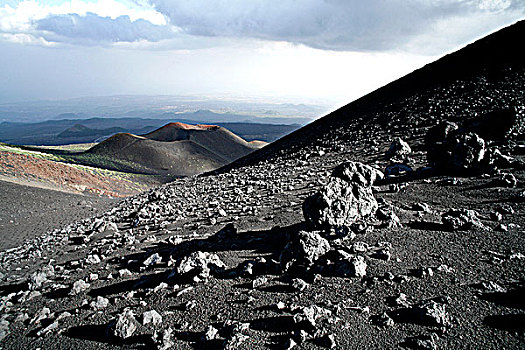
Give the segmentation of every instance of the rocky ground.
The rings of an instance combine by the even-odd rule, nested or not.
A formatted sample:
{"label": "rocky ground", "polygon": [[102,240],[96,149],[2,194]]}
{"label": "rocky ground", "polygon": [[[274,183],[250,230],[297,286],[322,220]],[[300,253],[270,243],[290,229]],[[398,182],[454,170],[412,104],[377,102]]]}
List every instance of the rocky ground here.
{"label": "rocky ground", "polygon": [[[26,242],[18,248],[0,252],[2,309],[0,339],[5,349],[52,348],[114,349],[123,348],[191,349],[392,348],[434,349],[445,348],[519,349],[525,347],[525,252],[523,119],[522,108],[524,104],[525,69],[502,71],[495,81],[482,74],[360,108],[354,114],[330,116],[215,174],[185,178],[119,202],[114,208],[92,219],[75,222]],[[512,125],[504,127],[504,136],[495,136],[505,109],[516,116]],[[498,118],[490,118],[490,111],[499,111]],[[445,119],[458,124],[441,124]]]}

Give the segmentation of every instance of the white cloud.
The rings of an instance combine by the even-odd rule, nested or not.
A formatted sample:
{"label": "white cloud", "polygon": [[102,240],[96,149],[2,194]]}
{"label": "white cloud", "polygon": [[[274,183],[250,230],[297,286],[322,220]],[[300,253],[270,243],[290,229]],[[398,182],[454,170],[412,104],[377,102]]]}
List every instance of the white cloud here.
{"label": "white cloud", "polygon": [[143,49],[192,49],[205,47],[231,45],[237,41],[245,45],[249,40],[279,41],[305,45],[317,49],[341,51],[403,51],[431,55],[443,53],[498,28],[525,17],[525,2],[521,0],[294,0],[269,1],[265,0],[72,0],[52,1],[22,0],[16,5],[0,7],[0,40],[22,43],[35,43],[41,45],[53,45],[65,43],[90,46],[99,44],[124,46]]}
{"label": "white cloud", "polygon": [[[172,24],[193,35],[219,37],[246,37],[303,44],[315,48],[348,51],[379,51],[403,48],[412,50],[428,52],[428,47],[415,47],[414,42],[424,42],[426,38],[434,38],[447,34],[446,42],[439,40],[439,47],[434,47],[434,53],[455,47],[464,43],[463,39],[479,36],[481,29],[484,33],[513,22],[525,16],[525,3],[521,0],[366,0],[281,0],[277,1],[257,0],[150,0],[157,10],[169,17]],[[457,29],[454,33],[448,29],[437,33],[436,30],[446,28],[446,24]],[[473,27],[460,27],[456,24],[465,22],[474,23]]]}
{"label": "white cloud", "polygon": [[6,41],[43,44],[47,45],[59,42],[70,42],[91,45],[95,43],[102,43],[120,41],[136,41],[141,40],[156,41],[173,36],[174,28],[166,23],[165,17],[150,6],[145,4],[137,5],[133,2],[125,2],[114,0],[95,1],[72,0],[63,2],[59,4],[47,4],[32,0],[25,0],[20,2],[15,6],[5,5],[0,8],[0,35]]}

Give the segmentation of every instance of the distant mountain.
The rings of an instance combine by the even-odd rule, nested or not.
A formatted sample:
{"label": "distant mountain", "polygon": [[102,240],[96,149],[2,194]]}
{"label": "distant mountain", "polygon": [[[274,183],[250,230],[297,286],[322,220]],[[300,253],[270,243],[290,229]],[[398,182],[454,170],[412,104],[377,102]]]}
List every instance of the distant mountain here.
{"label": "distant mountain", "polygon": [[247,123],[240,122],[232,123],[220,123],[210,119],[199,121],[177,118],[175,113],[168,113],[164,115],[166,119],[115,118],[93,118],[80,120],[74,119],[52,120],[36,123],[0,122],[0,141],[17,145],[58,145],[97,142],[118,132],[126,132],[134,134],[146,134],[174,120],[188,124],[197,124],[201,123],[218,125],[226,128],[246,140],[261,140],[267,142],[272,142],[300,127],[298,124],[289,125],[281,124]]}
{"label": "distant mountain", "polygon": [[124,128],[116,127],[109,128],[103,129],[92,129],[87,127],[82,124],[76,124],[57,135],[58,138],[88,137],[92,137],[94,138],[126,131]]}
{"label": "distant mountain", "polygon": [[216,169],[250,153],[266,144],[259,142],[248,142],[223,127],[212,125],[191,125],[177,122],[168,124],[150,133],[142,135],[135,135],[127,133],[119,133],[98,144],[85,152],[86,156],[118,160],[123,164],[127,164],[137,172],[175,176],[187,176],[197,174]]}
{"label": "distant mountain", "polygon": [[[0,104],[0,121],[19,122],[31,122],[66,119],[76,120],[96,117],[105,118],[127,118],[125,117],[160,119],[189,119],[196,112],[197,122],[209,121],[222,122],[261,122],[257,116],[271,116],[272,118],[264,123],[279,124],[290,124],[295,123],[303,125],[328,111],[330,107],[326,106],[295,104],[284,104],[277,101],[268,101],[239,99],[211,98],[203,96],[156,96],[122,95],[120,96],[110,96],[78,98],[59,101],[31,101]],[[164,113],[171,113],[169,117],[165,118]],[[209,119],[214,113],[218,118]],[[271,115],[264,112],[273,111]]]}

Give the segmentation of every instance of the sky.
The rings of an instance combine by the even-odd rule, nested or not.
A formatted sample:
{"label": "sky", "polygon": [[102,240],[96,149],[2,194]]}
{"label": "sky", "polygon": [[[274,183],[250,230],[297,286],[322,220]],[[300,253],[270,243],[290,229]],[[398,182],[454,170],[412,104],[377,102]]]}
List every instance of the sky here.
{"label": "sky", "polygon": [[489,33],[525,18],[525,0],[213,0],[0,0],[0,103],[40,100],[57,100],[78,97],[129,94],[152,95],[202,95],[226,98],[265,98],[294,103],[325,103],[335,106],[345,104]]}

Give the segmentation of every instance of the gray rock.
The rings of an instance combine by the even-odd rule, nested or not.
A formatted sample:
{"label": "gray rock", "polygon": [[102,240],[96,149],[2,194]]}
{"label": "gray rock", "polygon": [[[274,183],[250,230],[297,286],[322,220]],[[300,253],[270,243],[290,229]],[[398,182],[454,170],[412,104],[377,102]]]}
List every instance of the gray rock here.
{"label": "gray rock", "polygon": [[507,291],[508,290],[495,282],[491,281],[484,281],[477,284],[473,285],[474,287],[479,289],[485,292],[494,293],[506,293]]}
{"label": "gray rock", "polygon": [[175,344],[172,340],[172,336],[173,330],[169,327],[163,331],[160,335],[156,332],[154,334],[154,339],[158,350],[166,350],[174,346]]}
{"label": "gray rock", "polygon": [[390,298],[388,298],[388,301],[390,306],[408,307],[411,305],[410,304],[406,295],[407,294],[401,293],[398,294]]}
{"label": "gray rock", "polygon": [[109,328],[109,334],[116,337],[121,339],[125,339],[131,337],[134,333],[139,325],[132,311],[126,308],[123,313],[119,314],[114,321],[110,323]]}
{"label": "gray rock", "polygon": [[376,211],[376,217],[382,222],[381,226],[384,227],[392,228],[401,227],[402,225],[399,218],[396,214],[394,210],[394,207],[390,205],[385,205],[381,207]]}
{"label": "gray rock", "polygon": [[32,324],[36,324],[45,319],[52,318],[53,316],[50,309],[46,307],[43,307],[39,312],[35,314],[33,318],[31,319],[29,323]]}
{"label": "gray rock", "polygon": [[41,288],[49,279],[55,276],[55,271],[53,266],[51,265],[46,265],[39,271],[37,271],[32,274],[31,275],[29,279],[29,289],[32,290],[37,290]]}
{"label": "gray rock", "polygon": [[337,345],[334,334],[328,334],[324,336],[320,338],[319,337],[318,344],[321,345],[323,347],[331,349],[336,347]]}
{"label": "gray rock", "polygon": [[100,263],[101,261],[100,257],[96,254],[90,254],[85,260],[86,263],[92,265]]}
{"label": "gray rock", "polygon": [[43,328],[38,331],[37,332],[37,336],[40,337],[44,336],[49,334],[55,330],[58,329],[59,325],[57,321],[56,321],[52,323]]}
{"label": "gray rock", "polygon": [[382,327],[390,327],[394,325],[395,324],[393,319],[386,313],[382,313],[382,314],[371,317],[372,323],[375,325]]}
{"label": "gray rock", "polygon": [[0,323],[0,341],[2,341],[9,333],[9,322],[6,320],[1,320]]}
{"label": "gray rock", "polygon": [[248,341],[249,337],[246,335],[239,333],[240,334],[235,334],[224,341],[222,349],[227,350],[236,350],[242,347],[244,342]]}
{"label": "gray rock", "polygon": [[330,318],[332,314],[330,310],[320,307],[316,305],[312,305],[307,307],[301,307],[297,309],[293,317],[296,324],[300,325],[304,325],[311,328],[316,328],[318,319],[325,319]]}
{"label": "gray rock", "polygon": [[77,280],[73,285],[69,294],[73,296],[73,295],[77,295],[88,289],[89,289],[90,285],[91,284],[87,283],[83,280]]}
{"label": "gray rock", "polygon": [[283,347],[284,350],[288,350],[292,349],[297,346],[297,344],[294,340],[293,338],[289,338],[284,342]]}
{"label": "gray rock", "polygon": [[150,323],[153,325],[160,325],[162,322],[162,316],[155,310],[151,310],[143,313],[142,318],[142,325],[146,325]]}
{"label": "gray rock", "polygon": [[437,343],[438,337],[435,333],[430,335],[422,335],[414,337],[409,337],[405,339],[404,346],[411,349],[420,350],[437,350],[438,348]]}
{"label": "gray rock", "polygon": [[372,186],[375,181],[379,180],[384,178],[384,174],[380,171],[368,165],[359,162],[349,161],[336,166],[333,171],[331,176],[334,177],[339,178],[345,181],[358,184],[362,186],[368,187]]}
{"label": "gray rock", "polygon": [[511,173],[504,173],[500,175],[499,179],[496,180],[496,185],[503,187],[507,187],[512,188],[516,187],[516,186],[518,182],[515,176]]}
{"label": "gray rock", "polygon": [[355,182],[348,182],[336,177],[332,177],[327,184],[316,193],[305,200],[303,204],[303,214],[307,223],[313,228],[321,230],[328,230],[344,226],[350,227],[354,223],[372,214],[377,210],[378,206],[377,202],[373,195],[371,188],[363,186]]}
{"label": "gray rock", "polygon": [[426,203],[414,203],[412,206],[412,210],[417,211],[423,212],[427,212],[427,213],[431,212],[430,206]]}
{"label": "gray rock", "polygon": [[306,289],[308,287],[308,283],[307,283],[303,280],[299,278],[294,278],[293,280],[292,278],[291,284],[292,288],[298,291],[302,291]]}
{"label": "gray rock", "polygon": [[211,273],[215,273],[223,270],[226,266],[216,254],[207,252],[197,251],[181,259],[174,271],[170,276],[170,277],[176,274],[183,275],[191,274],[198,279],[207,279]]}
{"label": "gray rock", "polygon": [[450,318],[446,310],[445,304],[437,302],[433,300],[428,300],[415,305],[411,308],[415,323],[418,323],[433,326],[446,326],[450,325]]}
{"label": "gray rock", "polygon": [[373,258],[381,260],[388,261],[391,259],[391,253],[389,248],[382,248],[378,250],[376,250],[373,254],[369,255]]}
{"label": "gray rock", "polygon": [[360,278],[365,276],[366,274],[367,265],[363,257],[350,254],[342,250],[337,250],[332,258],[334,261],[335,272],[338,276],[345,277],[356,277]]}
{"label": "gray rock", "polygon": [[497,231],[502,232],[507,232],[508,230],[508,226],[506,224],[500,223],[495,227],[496,232]]}
{"label": "gray rock", "polygon": [[95,310],[101,310],[106,308],[109,304],[109,299],[105,298],[101,296],[97,296],[97,297],[96,301],[92,301],[90,304],[90,307]]}
{"label": "gray rock", "polygon": [[452,122],[446,121],[441,123],[440,123],[429,129],[425,137],[425,145],[427,149],[427,158],[431,166],[436,160],[443,159],[446,155],[446,150],[445,146],[446,140],[456,133],[460,126]]}
{"label": "gray rock", "polygon": [[474,210],[462,209],[451,209],[442,215],[442,222],[446,229],[450,231],[462,230],[485,229],[485,226],[481,222],[478,217],[478,213]]}
{"label": "gray rock", "polygon": [[490,215],[490,219],[494,221],[500,222],[503,218],[502,214],[499,212],[491,212]]}
{"label": "gray rock", "polygon": [[358,241],[356,242],[354,242],[351,247],[351,251],[354,253],[365,253],[369,250],[369,246],[366,242]]}
{"label": "gray rock", "polygon": [[317,232],[312,232],[300,231],[295,238],[286,245],[280,257],[281,266],[286,270],[291,266],[297,264],[301,264],[308,267],[313,265],[315,261],[316,261],[330,250],[330,243]]}
{"label": "gray rock", "polygon": [[427,149],[427,157],[430,165],[445,170],[455,172],[467,172],[478,171],[483,168],[485,157],[487,151],[485,141],[475,133],[463,133],[459,134],[454,134],[450,135],[439,144],[435,144],[433,149]]}
{"label": "gray rock", "polygon": [[264,285],[268,282],[268,278],[265,276],[260,276],[256,278],[252,281],[252,289],[255,289],[260,287]]}
{"label": "gray rock", "polygon": [[410,147],[407,142],[406,142],[399,137],[398,137],[394,139],[394,140],[391,144],[386,154],[389,157],[395,157],[400,159],[404,159],[412,153],[412,151]]}

